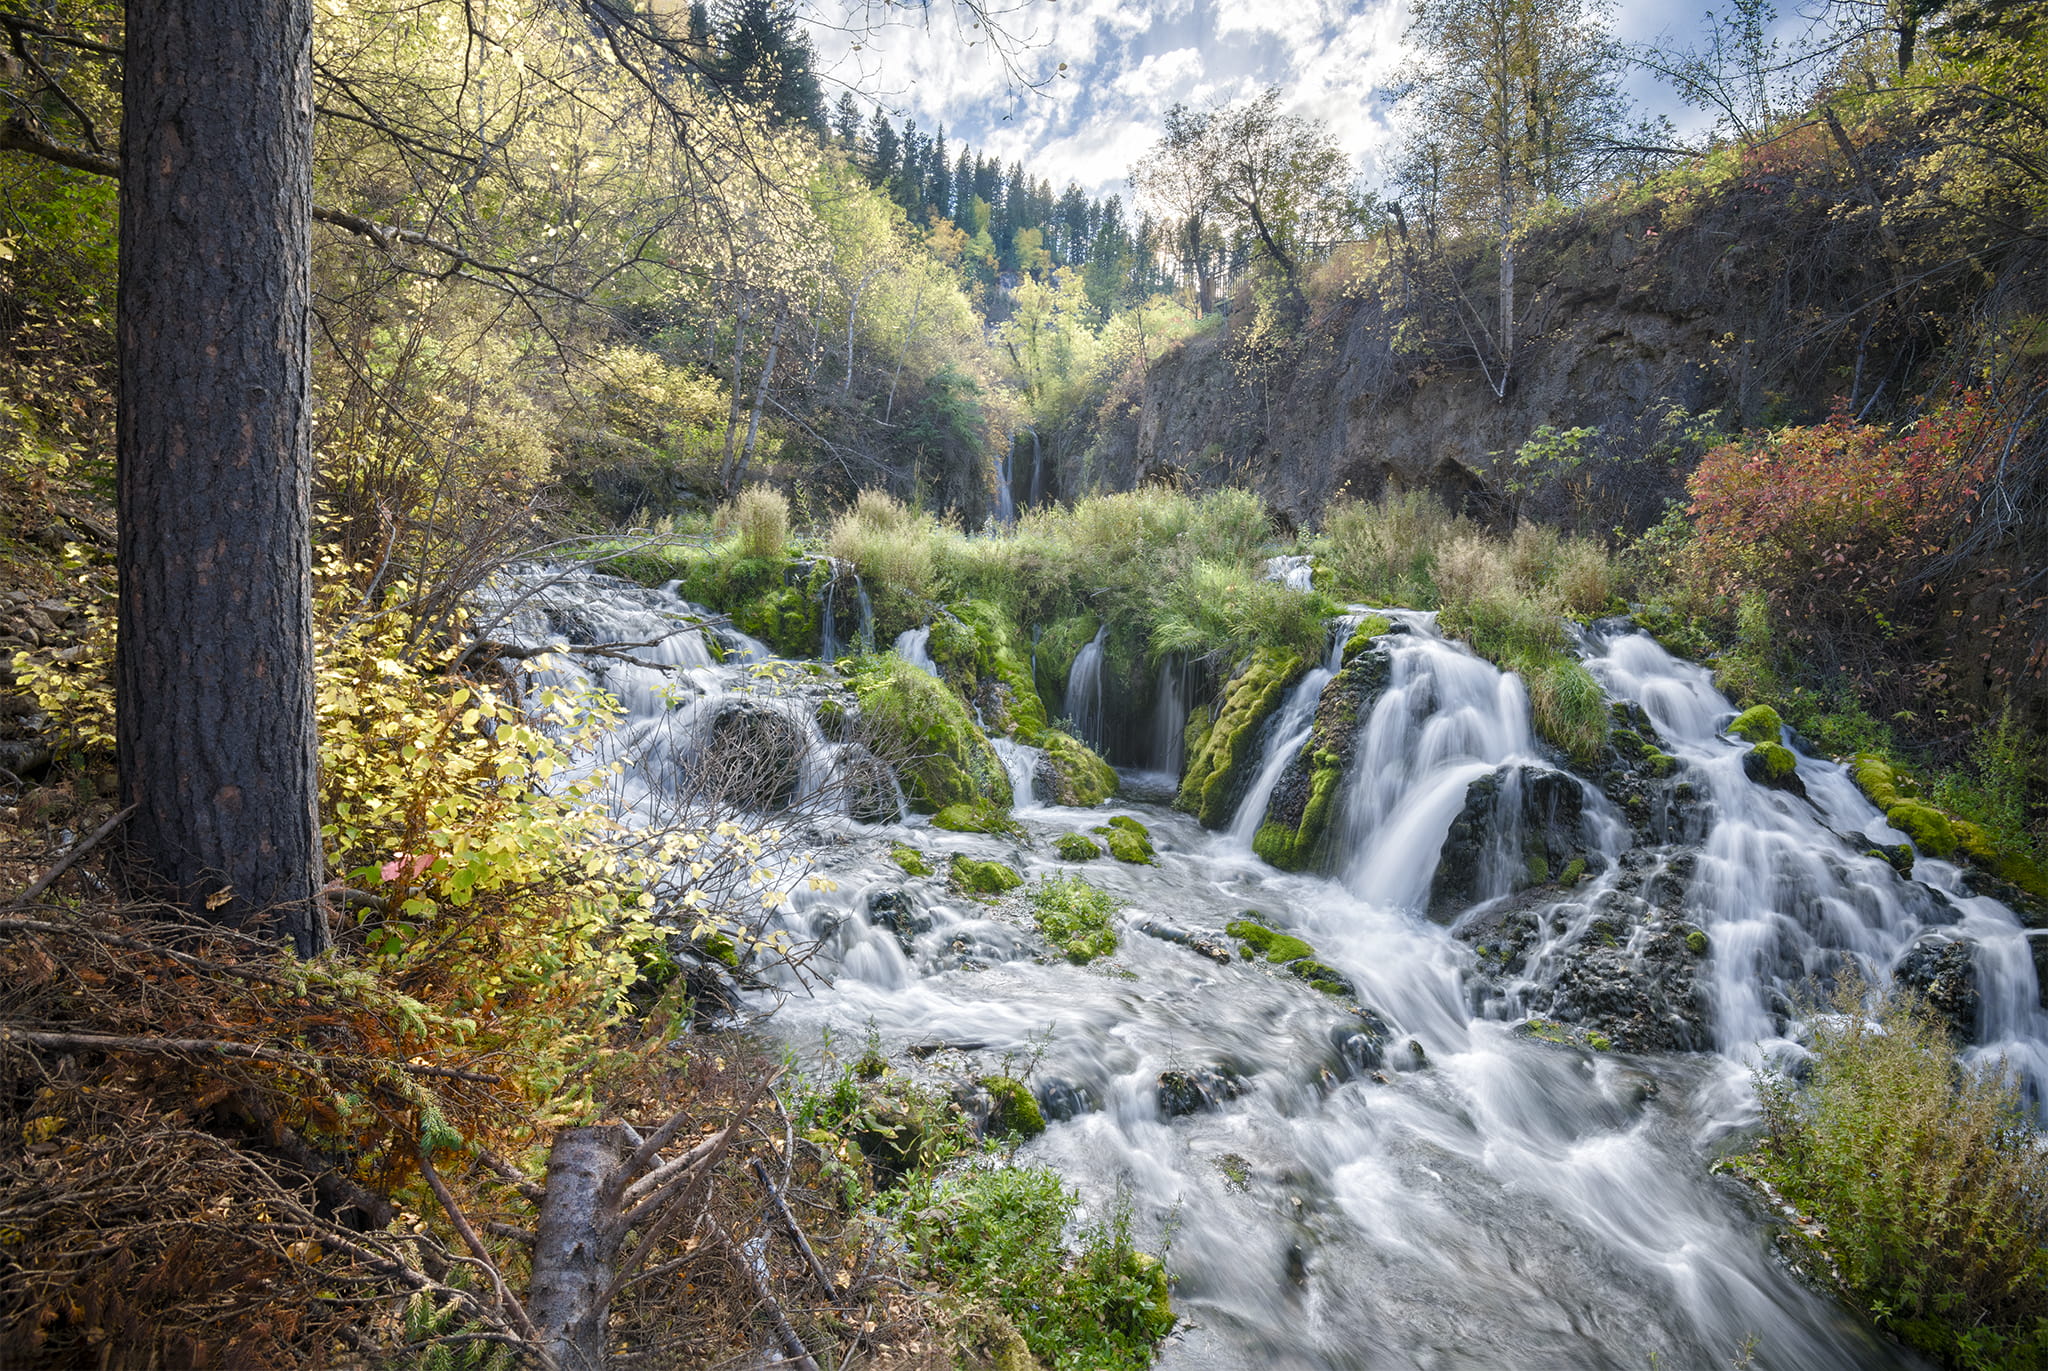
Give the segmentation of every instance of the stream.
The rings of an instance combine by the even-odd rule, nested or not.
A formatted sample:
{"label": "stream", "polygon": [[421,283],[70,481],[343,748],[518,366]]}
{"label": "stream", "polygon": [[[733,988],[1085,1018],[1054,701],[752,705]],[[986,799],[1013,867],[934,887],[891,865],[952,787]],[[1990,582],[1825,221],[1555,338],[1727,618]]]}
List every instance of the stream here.
{"label": "stream", "polygon": [[[1086,811],[1029,801],[1034,750],[1001,739],[1025,838],[943,832],[912,816],[872,824],[834,815],[810,820],[806,837],[822,890],[800,881],[778,923],[813,958],[747,1003],[754,1022],[812,1066],[856,1054],[867,1037],[938,1082],[1003,1071],[1026,1076],[1052,1123],[1019,1157],[1056,1168],[1096,1213],[1128,1203],[1140,1242],[1166,1256],[1182,1321],[1158,1361],[1171,1368],[1779,1368],[1786,1371],[1920,1367],[1786,1272],[1748,1192],[1709,1169],[1755,1119],[1751,1067],[1800,1058],[1794,994],[1851,960],[1879,982],[1912,950],[1960,944],[1975,974],[1981,1059],[2004,1059],[2038,1097],[2048,1074],[2048,1029],[2025,936],[2010,909],[1968,892],[1956,867],[1922,858],[1906,880],[1868,848],[1901,841],[1834,762],[1799,754],[1805,797],[1752,783],[1723,727],[1735,713],[1705,672],[1622,625],[1596,627],[1581,651],[1609,698],[1639,706],[1684,778],[1654,843],[1596,787],[1581,780],[1583,881],[1517,893],[1514,823],[1503,819],[1457,878],[1475,899],[1446,915],[1438,858],[1477,780],[1499,776],[1502,815],[1553,771],[1533,738],[1522,684],[1438,635],[1430,615],[1393,611],[1386,683],[1358,721],[1327,874],[1285,874],[1252,855],[1251,840],[1356,621],[1269,720],[1234,823],[1211,833],[1170,808],[1172,773],[1129,771],[1117,801]],[[702,634],[687,631],[640,653],[648,665],[560,666],[555,679],[601,683],[624,701],[622,808],[635,811],[686,771],[698,723],[749,691],[803,730],[805,794],[851,761],[820,735],[803,694],[761,695],[761,645],[726,632],[719,664]],[[1646,1030],[1697,1050],[1599,1051],[1529,1035],[1525,1021],[1583,998],[1592,934],[1614,967],[1653,966],[1658,888],[1706,938],[1686,1013],[1647,999]],[[703,614],[673,596],[581,572],[556,572],[502,602],[507,634],[533,642],[639,642]],[[1117,953],[1084,967],[1049,954],[1021,897],[985,904],[948,890],[944,862],[954,853],[1010,863],[1030,881],[1076,871],[1125,900]],[[1247,913],[1306,940],[1355,986],[1360,1013],[1267,963],[1205,958],[1186,938],[1234,949],[1223,926]],[[1056,862],[1052,840],[1131,814],[1152,831],[1158,864]],[[1514,963],[1489,962],[1478,927],[1521,910],[1524,948]],[[1085,729],[1100,717],[1100,642],[1076,669],[1092,673],[1068,710]],[[919,847],[941,874],[909,878],[888,858],[894,842]],[[924,637],[906,633],[895,650],[930,671]],[[1162,699],[1185,714],[1180,677],[1162,671]],[[1178,764],[1178,739],[1159,731],[1154,763]]]}

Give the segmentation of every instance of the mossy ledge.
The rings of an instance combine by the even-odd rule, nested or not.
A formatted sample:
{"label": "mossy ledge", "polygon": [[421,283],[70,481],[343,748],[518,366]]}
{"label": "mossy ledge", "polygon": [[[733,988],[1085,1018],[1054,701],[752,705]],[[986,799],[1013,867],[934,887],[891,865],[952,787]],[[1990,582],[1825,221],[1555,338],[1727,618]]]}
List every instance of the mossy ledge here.
{"label": "mossy ledge", "polygon": [[1279,705],[1286,690],[1307,671],[1308,661],[1300,655],[1271,648],[1255,649],[1227,684],[1199,736],[1191,723],[1187,769],[1175,804],[1207,827],[1219,828],[1227,825],[1242,775],[1254,761],[1259,728]]}
{"label": "mossy ledge", "polygon": [[884,751],[901,759],[899,769],[907,801],[919,812],[934,813],[955,805],[978,805],[1007,810],[1013,799],[1007,771],[959,698],[939,680],[891,654],[859,659],[852,667],[852,683],[865,720],[873,728]]}
{"label": "mossy ledge", "polygon": [[[1316,958],[1313,946],[1298,937],[1279,932],[1250,916],[1228,922],[1225,933],[1239,941],[1241,953],[1247,961],[1263,960],[1283,967],[1287,972],[1325,995],[1355,1003],[1356,988],[1346,975]],[[1247,910],[1247,916],[1257,914],[1256,910]]]}
{"label": "mossy ledge", "polygon": [[1149,831],[1143,824],[1131,817],[1119,815],[1091,831],[1102,836],[1111,855],[1120,861],[1133,864],[1154,865],[1155,851]]}
{"label": "mossy ledge", "polygon": [[1330,822],[1357,741],[1358,723],[1384,691],[1391,674],[1391,657],[1383,647],[1374,647],[1368,639],[1367,648],[1352,656],[1326,687],[1319,699],[1310,738],[1281,775],[1253,843],[1255,854],[1272,865],[1292,872],[1320,866],[1325,858]]}
{"label": "mossy ledge", "polygon": [[944,675],[966,698],[978,703],[992,728],[1029,745],[1042,746],[1048,729],[1048,715],[1032,677],[1030,649],[999,606],[989,601],[972,599],[955,602],[933,622],[928,650]]}
{"label": "mossy ledge", "polygon": [[1000,895],[1021,886],[1024,879],[1012,868],[1002,862],[977,860],[956,854],[950,860],[950,880],[954,886],[965,893],[977,895]]}
{"label": "mossy ledge", "polygon": [[1080,740],[1063,731],[1047,729],[1041,740],[1046,765],[1052,776],[1056,802],[1064,806],[1088,808],[1104,803],[1116,792],[1118,776],[1110,764]]}

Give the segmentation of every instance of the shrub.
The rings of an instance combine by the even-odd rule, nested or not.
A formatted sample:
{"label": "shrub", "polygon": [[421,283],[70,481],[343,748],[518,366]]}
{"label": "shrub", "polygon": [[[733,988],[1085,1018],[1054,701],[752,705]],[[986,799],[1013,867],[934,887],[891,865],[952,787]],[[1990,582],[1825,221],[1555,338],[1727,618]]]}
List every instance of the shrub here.
{"label": "shrub", "polygon": [[1829,1014],[1814,1015],[1812,1078],[1803,1088],[1780,1076],[1759,1077],[1766,1133],[1762,1147],[1737,1165],[1776,1187],[1790,1204],[1819,1222],[1793,1230],[1795,1239],[1814,1247],[1838,1276],[1843,1292],[1901,1340],[1950,1367],[2032,1369],[2048,1360],[2048,1160],[2002,1067],[1972,1068],[1959,1063],[1944,1027],[1916,1002],[1895,997],[1867,1010],[1862,983],[1850,978],[1837,989]]}
{"label": "shrub", "polygon": [[1072,962],[1083,963],[1114,953],[1119,943],[1113,919],[1125,902],[1076,875],[1048,878],[1030,893],[1036,924],[1046,939]]}
{"label": "shrub", "polygon": [[852,564],[869,589],[877,597],[887,594],[919,601],[930,598],[936,563],[934,546],[939,530],[929,515],[908,509],[882,490],[866,490],[860,494],[853,508],[834,523],[828,537],[829,554]]}

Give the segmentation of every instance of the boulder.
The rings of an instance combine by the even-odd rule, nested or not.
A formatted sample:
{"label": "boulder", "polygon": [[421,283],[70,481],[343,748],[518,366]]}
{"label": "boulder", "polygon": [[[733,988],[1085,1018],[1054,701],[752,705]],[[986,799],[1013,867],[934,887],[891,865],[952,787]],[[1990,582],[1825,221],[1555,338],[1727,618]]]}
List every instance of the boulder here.
{"label": "boulder", "polygon": [[1429,917],[1446,924],[1479,901],[1498,894],[1502,883],[1510,894],[1549,883],[1578,860],[1581,875],[1589,865],[1590,844],[1584,821],[1584,793],[1580,782],[1568,773],[1530,766],[1505,767],[1474,780],[1468,787],[1465,804],[1452,824],[1441,851],[1429,898]]}
{"label": "boulder", "polygon": [[1895,983],[1919,996],[1960,1044],[1976,1041],[1981,1000],[1977,985],[1974,940],[1930,932],[1915,940],[1892,970]]}

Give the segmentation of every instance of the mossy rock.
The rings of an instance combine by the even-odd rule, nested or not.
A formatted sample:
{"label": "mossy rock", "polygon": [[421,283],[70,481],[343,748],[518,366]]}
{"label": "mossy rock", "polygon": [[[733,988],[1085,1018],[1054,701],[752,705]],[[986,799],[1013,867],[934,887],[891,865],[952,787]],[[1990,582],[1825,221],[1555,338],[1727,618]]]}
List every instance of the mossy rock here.
{"label": "mossy rock", "polygon": [[1956,836],[1958,850],[1975,864],[1998,879],[2015,887],[2035,901],[2048,902],[2048,868],[2026,856],[1998,847],[1988,831],[1980,825],[1951,817],[1951,824]]}
{"label": "mossy rock", "polygon": [[1299,654],[1263,647],[1253,653],[1223,689],[1212,720],[1197,750],[1191,751],[1176,805],[1209,828],[1226,826],[1242,780],[1255,763],[1260,728],[1280,704],[1286,690],[1308,670],[1308,661]]}
{"label": "mossy rock", "polygon": [[928,650],[948,680],[970,698],[979,701],[993,728],[1029,745],[1040,745],[1048,728],[1047,713],[1032,676],[1030,647],[999,606],[987,600],[963,600],[947,607],[954,622],[948,623],[944,616],[934,622]]}
{"label": "mossy rock", "polygon": [[1064,806],[1087,808],[1101,804],[1115,793],[1119,779],[1112,766],[1080,740],[1063,731],[1047,730],[1041,739],[1045,762],[1052,774],[1056,802]]}
{"label": "mossy rock", "polygon": [[1022,1081],[1010,1076],[992,1075],[979,1078],[978,1084],[989,1094],[994,1106],[988,1122],[989,1131],[995,1135],[1025,1138],[1035,1137],[1045,1131],[1046,1123],[1041,1110],[1031,1091]]}
{"label": "mossy rock", "polygon": [[1794,789],[1798,784],[1796,755],[1779,743],[1767,741],[1755,744],[1743,757],[1743,768],[1747,776],[1758,784],[1777,789]]}
{"label": "mossy rock", "polygon": [[1091,831],[1103,837],[1111,855],[1122,862],[1149,865],[1154,864],[1155,850],[1148,830],[1136,820],[1127,816],[1118,816]]}
{"label": "mossy rock", "polygon": [[1293,959],[1285,964],[1289,973],[1322,993],[1340,999],[1351,1000],[1356,998],[1356,986],[1342,973],[1311,955]]}
{"label": "mossy rock", "polygon": [[1101,621],[1093,614],[1079,614],[1058,619],[1043,629],[1034,645],[1033,657],[1041,700],[1059,699],[1063,694],[1073,661],[1100,629]]}
{"label": "mossy rock", "polygon": [[1359,719],[1368,715],[1391,678],[1392,658],[1382,645],[1355,655],[1325,687],[1317,703],[1310,738],[1285,768],[1275,787],[1253,843],[1255,853],[1270,864],[1285,870],[1307,870],[1321,866],[1329,855],[1331,825],[1359,733]]}
{"label": "mossy rock", "polygon": [[1588,865],[1584,857],[1575,855],[1565,865],[1558,878],[1558,884],[1568,887],[1574,886],[1585,876]]}
{"label": "mossy rock", "polygon": [[1008,1316],[997,1305],[977,1302],[970,1306],[970,1312],[954,1329],[956,1344],[954,1363],[964,1371],[1044,1371],[1043,1365],[1033,1357],[1022,1335]]}
{"label": "mossy rock", "polygon": [[1344,663],[1348,663],[1355,657],[1370,648],[1374,639],[1391,631],[1392,622],[1381,615],[1367,615],[1347,640],[1341,656]]}
{"label": "mossy rock", "polygon": [[1023,831],[1010,817],[1007,812],[985,802],[976,801],[958,803],[946,806],[933,815],[931,821],[934,827],[956,832],[1011,835],[1020,835]]}
{"label": "mossy rock", "polygon": [[1665,779],[1675,774],[1682,765],[1681,760],[1667,753],[1652,749],[1644,756],[1638,768],[1644,776],[1654,779]]}
{"label": "mossy rock", "polygon": [[1023,878],[1011,867],[1001,862],[976,860],[957,854],[950,859],[950,878],[953,885],[965,893],[981,895],[999,895],[1023,885]]}
{"label": "mossy rock", "polygon": [[1072,832],[1060,835],[1054,842],[1055,852],[1062,861],[1077,862],[1094,860],[1103,854],[1103,849],[1096,841],[1085,834]]}
{"label": "mossy rock", "polygon": [[934,874],[934,869],[921,851],[901,843],[892,845],[890,856],[897,866],[909,876],[929,876]]}
{"label": "mossy rock", "polygon": [[1121,1258],[1125,1309],[1120,1311],[1142,1337],[1154,1341],[1164,1338],[1173,1330],[1177,1319],[1171,1309],[1169,1280],[1166,1270],[1157,1257],[1141,1251],[1130,1251]]}
{"label": "mossy rock", "polygon": [[897,759],[907,801],[919,812],[934,813],[951,805],[979,803],[1005,809],[1012,803],[1011,787],[1005,767],[957,695],[942,682],[890,653],[856,661],[852,673],[853,687],[879,753]]}
{"label": "mossy rock", "polygon": [[1707,933],[1697,928],[1692,928],[1685,933],[1685,943],[1689,952],[1696,958],[1705,958],[1710,950],[1710,943]]}
{"label": "mossy rock", "polygon": [[1782,721],[1777,711],[1769,705],[1757,705],[1740,713],[1727,726],[1725,731],[1732,736],[1754,744],[1778,744],[1782,736]]}
{"label": "mossy rock", "polygon": [[1886,811],[1886,820],[1894,828],[1906,834],[1920,853],[1937,858],[1947,858],[1956,852],[1957,839],[1954,827],[1946,814],[1930,805],[1908,800],[1898,802]]}
{"label": "mossy rock", "polygon": [[1251,918],[1241,918],[1227,923],[1225,933],[1242,944],[1242,955],[1249,960],[1260,959],[1282,964],[1313,956],[1313,947],[1302,939],[1281,933]]}
{"label": "mossy rock", "polygon": [[1867,798],[1881,811],[1888,811],[1905,797],[1901,792],[1896,772],[1890,764],[1874,754],[1860,752],[1850,761],[1849,772],[1852,780]]}
{"label": "mossy rock", "polygon": [[1328,831],[1332,811],[1344,777],[1344,768],[1332,754],[1320,754],[1309,778],[1309,795],[1299,825],[1292,828],[1277,822],[1264,822],[1254,835],[1254,853],[1275,867],[1290,871],[1306,870],[1315,863],[1319,847]]}
{"label": "mossy rock", "polygon": [[815,583],[812,564],[799,560],[740,557],[737,540],[690,552],[672,562],[664,579],[676,579],[680,596],[724,613],[736,628],[765,642],[780,655],[793,658],[814,656],[821,646],[821,586]]}

